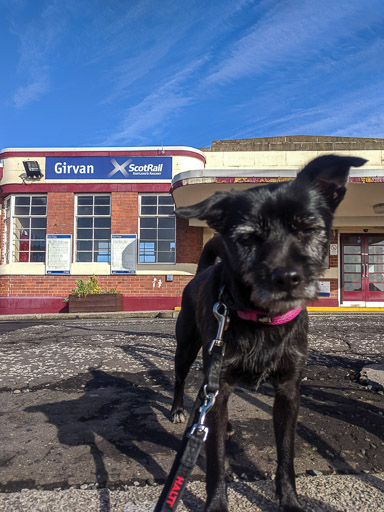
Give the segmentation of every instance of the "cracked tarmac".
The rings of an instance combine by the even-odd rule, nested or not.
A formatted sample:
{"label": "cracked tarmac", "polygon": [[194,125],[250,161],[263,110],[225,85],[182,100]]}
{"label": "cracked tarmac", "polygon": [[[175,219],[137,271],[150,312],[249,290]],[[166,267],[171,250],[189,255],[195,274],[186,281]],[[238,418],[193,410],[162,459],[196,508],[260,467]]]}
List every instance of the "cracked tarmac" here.
{"label": "cracked tarmac", "polygon": [[[119,319],[115,318],[41,321],[0,321],[0,429],[2,440],[0,451],[0,491],[7,492],[28,488],[46,489],[88,486],[120,489],[135,482],[139,484],[164,481],[184,430],[184,425],[173,425],[168,418],[173,388],[174,319]],[[383,316],[313,316],[310,320],[310,352],[302,386],[302,406],[297,430],[296,469],[297,474],[368,473],[374,474],[384,470],[384,439],[383,394],[360,384],[357,378],[362,367],[370,363],[383,363],[382,349],[384,338]],[[273,391],[266,383],[257,392],[247,387],[237,388],[230,401],[230,417],[236,432],[228,442],[229,473],[244,480],[271,478],[275,468],[275,452],[271,418]],[[196,360],[187,382],[187,409],[191,405],[201,381],[201,361]],[[194,479],[204,479],[204,456],[194,472]]]}

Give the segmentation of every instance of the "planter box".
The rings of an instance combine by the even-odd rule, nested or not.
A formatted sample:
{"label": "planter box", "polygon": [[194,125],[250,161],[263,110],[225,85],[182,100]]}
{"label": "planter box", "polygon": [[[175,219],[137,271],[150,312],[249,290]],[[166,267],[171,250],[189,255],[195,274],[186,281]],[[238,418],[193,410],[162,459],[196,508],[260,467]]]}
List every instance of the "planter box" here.
{"label": "planter box", "polygon": [[85,297],[78,297],[75,295],[69,295],[69,313],[88,312],[114,312],[123,310],[123,293],[117,293],[115,294],[90,294]]}

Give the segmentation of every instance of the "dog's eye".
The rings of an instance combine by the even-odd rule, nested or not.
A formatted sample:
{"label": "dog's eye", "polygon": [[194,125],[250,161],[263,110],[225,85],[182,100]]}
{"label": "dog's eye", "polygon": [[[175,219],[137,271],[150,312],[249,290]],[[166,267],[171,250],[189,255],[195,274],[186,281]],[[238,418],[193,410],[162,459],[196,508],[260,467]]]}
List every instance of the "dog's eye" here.
{"label": "dog's eye", "polygon": [[244,247],[249,247],[253,246],[261,241],[261,237],[257,234],[253,233],[248,235],[239,237],[237,240],[240,245]]}
{"label": "dog's eye", "polygon": [[320,231],[324,229],[324,225],[320,223],[316,217],[311,216],[305,217],[298,217],[292,222],[291,227],[293,231],[299,234],[307,234],[309,235],[316,232]]}

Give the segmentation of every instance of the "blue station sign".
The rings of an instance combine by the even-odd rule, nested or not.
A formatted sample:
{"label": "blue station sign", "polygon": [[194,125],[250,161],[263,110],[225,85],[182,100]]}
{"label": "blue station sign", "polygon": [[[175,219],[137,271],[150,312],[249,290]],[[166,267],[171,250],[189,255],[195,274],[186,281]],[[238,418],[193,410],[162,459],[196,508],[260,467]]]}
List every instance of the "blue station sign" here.
{"label": "blue station sign", "polygon": [[79,179],[90,180],[94,179],[113,180],[147,179],[151,180],[162,179],[172,179],[172,157],[130,157],[126,156],[120,157],[101,157],[96,156],[92,157],[63,157],[46,157],[45,178],[59,180],[70,180]]}

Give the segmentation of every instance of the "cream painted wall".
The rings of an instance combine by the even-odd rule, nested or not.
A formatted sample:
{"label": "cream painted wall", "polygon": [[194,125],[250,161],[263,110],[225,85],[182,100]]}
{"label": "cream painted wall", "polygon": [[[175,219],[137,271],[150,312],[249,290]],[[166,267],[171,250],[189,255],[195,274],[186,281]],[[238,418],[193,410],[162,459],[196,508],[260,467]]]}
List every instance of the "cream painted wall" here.
{"label": "cream painted wall", "polygon": [[211,169],[231,168],[236,169],[246,168],[261,169],[272,169],[278,167],[284,169],[289,169],[293,168],[298,170],[312,159],[324,154],[334,153],[346,156],[357,156],[368,160],[366,167],[373,168],[384,169],[384,150],[349,150],[347,151],[262,151],[208,152],[205,154],[207,159],[206,168]]}
{"label": "cream painted wall", "polygon": [[[137,275],[194,275],[196,270],[197,264],[183,264],[160,265],[137,265]],[[44,263],[13,263],[0,265],[0,275],[45,275],[46,271]],[[72,263],[70,275],[75,277],[81,275],[111,275],[111,270],[110,265],[106,263]]]}

